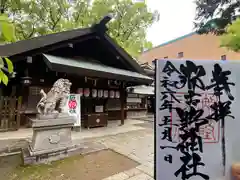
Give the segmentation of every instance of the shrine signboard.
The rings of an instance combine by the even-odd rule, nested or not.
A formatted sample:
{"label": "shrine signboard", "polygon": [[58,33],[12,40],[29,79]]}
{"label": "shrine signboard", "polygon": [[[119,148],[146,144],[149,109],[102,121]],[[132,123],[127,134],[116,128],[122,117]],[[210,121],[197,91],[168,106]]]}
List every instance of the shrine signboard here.
{"label": "shrine signboard", "polygon": [[240,62],[233,61],[225,62],[220,61],[164,60],[156,60],[156,78],[155,76],[156,89],[155,94],[156,98],[155,143],[155,180],[231,180],[231,164],[236,161],[240,161],[240,143],[239,139],[240,115],[238,108],[240,106],[237,102],[237,94],[240,94],[240,84],[237,80],[240,76]]}

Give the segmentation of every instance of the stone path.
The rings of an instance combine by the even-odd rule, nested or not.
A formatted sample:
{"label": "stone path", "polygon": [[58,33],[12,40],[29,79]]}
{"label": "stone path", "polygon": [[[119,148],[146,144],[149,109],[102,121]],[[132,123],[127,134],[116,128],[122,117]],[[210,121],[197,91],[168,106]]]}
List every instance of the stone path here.
{"label": "stone path", "polygon": [[[113,135],[115,134],[124,133],[132,131],[144,129],[139,126],[135,126],[135,124],[139,124],[143,123],[143,121],[132,119],[127,119],[129,120],[125,120],[125,124],[123,126],[119,126],[120,122],[121,121],[109,121],[108,126],[106,127],[93,128],[89,129],[84,128],[79,132],[72,132],[72,139],[75,140],[86,139],[91,138],[95,138],[103,136]],[[25,128],[23,129],[19,129],[18,131],[2,132],[0,134],[0,141],[3,140],[8,140],[27,139],[31,139],[32,135],[32,129],[30,128]],[[1,143],[0,145],[1,147]]]}
{"label": "stone path", "polygon": [[132,119],[144,121],[154,122],[154,115],[152,114],[147,114],[146,116],[138,117],[133,117]]}
{"label": "stone path", "polygon": [[[154,168],[154,161],[153,163],[154,155],[154,146],[153,125],[148,122],[133,120],[128,120],[124,126],[119,126],[111,125],[107,128],[98,128],[89,130],[85,130],[81,132],[77,133],[73,133],[73,141],[77,144],[81,142],[82,143],[85,141],[90,141],[93,143],[100,143],[105,146],[119,153],[128,157],[133,160],[134,160],[141,164],[137,167],[128,171],[122,172],[110,177],[103,179],[106,180],[153,180]],[[25,145],[24,141],[19,141],[19,139],[28,139],[31,135],[31,131],[28,130],[23,133],[19,132],[7,133],[0,134],[0,151],[6,151],[7,147],[8,151],[14,147],[16,148],[16,144],[21,147]],[[18,141],[15,140],[18,139]]]}
{"label": "stone path", "polygon": [[141,165],[135,168],[125,172],[120,172],[117,174],[113,176],[103,179],[106,180],[153,180],[154,172],[154,144],[153,129],[151,128],[145,128],[147,129],[137,131],[120,134],[114,136],[110,136],[102,138],[97,139],[96,141],[101,143],[117,152],[126,156],[140,163]]}
{"label": "stone path", "polygon": [[[108,127],[102,127],[90,129],[84,129],[80,132],[72,132],[72,137],[74,145],[75,144],[79,144],[83,142],[84,141],[91,141],[91,139],[93,139],[106,136],[119,134],[120,133],[125,133],[144,129],[144,128],[140,126],[135,126],[138,124],[142,124],[143,122],[144,121],[132,120],[126,120],[125,125],[121,126],[119,126],[119,122],[115,121],[109,123]],[[26,147],[28,143],[27,141],[30,141],[32,136],[32,130],[33,129],[30,128],[26,129],[21,129],[17,131],[7,132],[0,133],[0,154],[4,152],[14,152],[18,151],[20,152],[22,148]]]}

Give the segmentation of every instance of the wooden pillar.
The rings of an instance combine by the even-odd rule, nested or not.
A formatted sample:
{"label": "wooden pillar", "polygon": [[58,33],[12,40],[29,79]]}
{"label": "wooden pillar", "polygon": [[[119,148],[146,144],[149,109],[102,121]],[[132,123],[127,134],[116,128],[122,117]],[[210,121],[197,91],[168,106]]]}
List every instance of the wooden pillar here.
{"label": "wooden pillar", "polygon": [[120,92],[121,107],[121,125],[124,125],[125,115],[126,101],[127,96],[126,95],[126,89],[124,88],[122,88]]}

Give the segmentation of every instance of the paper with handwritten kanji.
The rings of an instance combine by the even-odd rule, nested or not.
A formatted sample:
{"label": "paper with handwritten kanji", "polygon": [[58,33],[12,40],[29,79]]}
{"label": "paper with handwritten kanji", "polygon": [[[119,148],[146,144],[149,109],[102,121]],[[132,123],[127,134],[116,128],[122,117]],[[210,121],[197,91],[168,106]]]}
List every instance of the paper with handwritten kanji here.
{"label": "paper with handwritten kanji", "polygon": [[239,111],[237,107],[240,106],[237,102],[237,97],[239,86],[236,78],[240,76],[240,64],[237,62],[230,62],[224,63],[220,61],[161,60],[156,61],[156,124],[156,129],[155,133],[156,139],[155,145],[156,151],[156,180],[231,180],[231,174],[230,169],[232,161],[240,161],[240,143],[238,129],[240,126]]}

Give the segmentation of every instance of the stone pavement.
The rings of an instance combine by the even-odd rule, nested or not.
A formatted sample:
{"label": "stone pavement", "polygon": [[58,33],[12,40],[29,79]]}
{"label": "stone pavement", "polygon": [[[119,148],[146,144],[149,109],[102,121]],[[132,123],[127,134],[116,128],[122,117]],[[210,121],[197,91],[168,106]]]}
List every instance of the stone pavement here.
{"label": "stone pavement", "polygon": [[[88,129],[84,128],[79,132],[72,131],[72,138],[75,139],[82,139],[99,137],[104,136],[111,135],[128,132],[138,130],[144,129],[143,128],[134,125],[137,124],[141,124],[144,122],[143,121],[132,119],[127,119],[129,120],[125,120],[125,124],[123,126],[119,126],[120,122],[121,121],[109,121],[108,126],[106,127],[101,127]],[[1,132],[0,135],[0,141],[3,140],[7,140],[26,139],[31,139],[32,135],[32,129],[30,128],[24,128],[22,129],[17,130],[19,131]]]}
{"label": "stone pavement", "polygon": [[145,116],[133,117],[132,119],[144,121],[154,122],[154,114],[148,114]]}
{"label": "stone pavement", "polygon": [[[140,126],[135,126],[138,124],[142,124],[143,122],[144,121],[132,120],[125,120],[125,125],[121,126],[119,126],[120,122],[116,121],[109,122],[109,123],[108,127],[102,127],[90,129],[84,129],[80,132],[72,132],[72,137],[74,145],[75,144],[80,144],[85,141],[91,141],[91,139],[93,139],[110,135],[115,135],[121,133],[125,133],[144,129],[144,128]],[[3,153],[9,153],[13,152],[20,151],[20,149],[26,147],[32,136],[32,130],[33,129],[30,128],[26,129],[21,129],[17,131],[7,132],[0,133],[0,154]]]}
{"label": "stone pavement", "polygon": [[[128,171],[122,172],[110,177],[103,179],[106,180],[153,180],[154,164],[153,160],[154,158],[154,144],[153,129],[151,125],[144,125],[144,123],[148,123],[150,122],[135,120],[127,120],[124,126],[120,126],[116,122],[110,123],[108,127],[98,128],[88,130],[84,130],[81,132],[73,132],[72,136],[73,140],[76,144],[81,143],[89,141],[93,143],[99,143],[119,153],[128,157],[133,160],[134,160],[141,164],[135,168]],[[21,139],[30,139],[32,134],[31,129],[26,129],[14,132],[0,133],[0,153],[1,150],[5,151],[16,147],[16,144],[21,147],[26,145]]]}
{"label": "stone pavement", "polygon": [[146,129],[120,134],[118,134],[114,136],[109,136],[101,138],[96,139],[96,141],[101,143],[113,150],[130,158],[131,159],[136,161],[140,163],[141,164],[137,167],[128,171],[123,172],[119,172],[119,173],[115,175],[104,179],[105,180],[153,180],[154,172],[154,144],[153,129],[151,128],[146,128]]}

